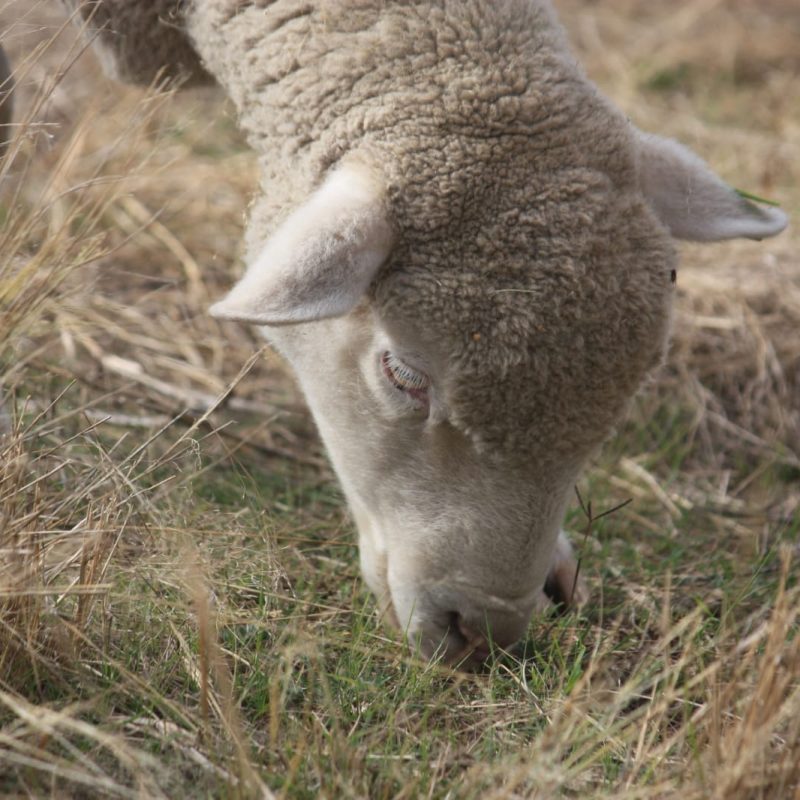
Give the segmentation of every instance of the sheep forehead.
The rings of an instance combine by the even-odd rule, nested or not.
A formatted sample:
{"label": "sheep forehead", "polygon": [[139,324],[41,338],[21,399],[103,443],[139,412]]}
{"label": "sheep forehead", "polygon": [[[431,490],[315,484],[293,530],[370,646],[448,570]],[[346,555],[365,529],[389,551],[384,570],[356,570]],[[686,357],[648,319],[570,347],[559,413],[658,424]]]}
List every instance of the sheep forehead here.
{"label": "sheep forehead", "polygon": [[583,174],[577,191],[551,189],[549,198],[526,210],[489,211],[472,228],[456,225],[401,244],[375,292],[379,313],[422,338],[437,355],[446,375],[445,397],[454,424],[484,444],[526,454],[558,448],[584,454],[603,440],[648,372],[660,362],[664,350],[672,291],[670,274],[676,260],[672,244],[634,191],[617,190],[601,176]]}

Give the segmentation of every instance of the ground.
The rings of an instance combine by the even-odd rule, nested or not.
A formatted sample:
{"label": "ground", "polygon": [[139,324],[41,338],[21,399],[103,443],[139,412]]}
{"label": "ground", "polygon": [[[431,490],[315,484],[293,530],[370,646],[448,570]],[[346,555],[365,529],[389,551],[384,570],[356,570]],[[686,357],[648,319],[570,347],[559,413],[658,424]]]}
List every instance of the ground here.
{"label": "ground", "polygon": [[[576,798],[787,798],[800,796],[800,591],[796,581],[800,519],[800,225],[772,241],[683,248],[674,344],[667,364],[639,397],[628,420],[586,472],[567,521],[592,598],[582,611],[534,619],[521,654],[495,654],[485,674],[462,674],[419,659],[382,626],[358,572],[353,525],[287,367],[245,326],[215,323],[205,311],[236,279],[244,214],[254,186],[254,161],[236,130],[231,110],[213,91],[181,94],[121,88],[106,80],[49,1],[0,0],[0,35],[16,66],[18,102],[14,143],[0,170],[0,793],[7,797]],[[556,4],[589,75],[642,127],[684,140],[738,188],[777,202],[800,220],[800,6],[793,0],[561,0]]]}

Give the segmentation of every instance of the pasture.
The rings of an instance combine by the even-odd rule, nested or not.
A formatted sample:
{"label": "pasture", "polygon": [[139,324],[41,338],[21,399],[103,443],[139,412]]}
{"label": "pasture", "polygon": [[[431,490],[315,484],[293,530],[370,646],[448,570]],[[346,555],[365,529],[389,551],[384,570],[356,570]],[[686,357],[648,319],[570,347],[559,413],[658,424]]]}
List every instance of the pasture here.
{"label": "pasture", "polygon": [[628,419],[583,476],[566,523],[592,596],[582,611],[536,617],[520,652],[493,654],[485,671],[468,675],[420,658],[383,626],[359,573],[353,523],[288,369],[248,326],[214,321],[206,312],[239,275],[243,221],[257,178],[255,160],[236,129],[231,108],[215,91],[136,90],[109,82],[51,2],[0,0],[0,38],[15,68],[17,101],[13,144],[0,166],[0,794],[5,797],[284,798],[790,798],[800,796],[800,260],[800,8],[795,0],[555,0],[587,72],[638,126],[688,143],[735,187],[781,203],[794,225],[775,240],[683,247],[669,361],[637,399]]}

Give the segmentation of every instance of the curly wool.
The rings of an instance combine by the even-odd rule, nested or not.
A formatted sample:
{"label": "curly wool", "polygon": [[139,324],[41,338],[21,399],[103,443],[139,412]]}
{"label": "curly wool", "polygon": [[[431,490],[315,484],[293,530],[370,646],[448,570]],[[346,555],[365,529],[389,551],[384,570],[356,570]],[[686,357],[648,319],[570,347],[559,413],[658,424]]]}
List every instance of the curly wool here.
{"label": "curly wool", "polygon": [[523,2],[344,3],[277,2],[268,5],[227,3],[191,17],[190,31],[211,72],[217,76],[236,103],[253,146],[262,156],[265,197],[255,208],[249,243],[255,252],[286,211],[312,188],[329,167],[353,153],[382,173],[390,190],[392,216],[400,234],[390,263],[372,289],[384,315],[396,315],[424,330],[433,330],[454,364],[457,385],[450,387],[451,421],[481,443],[542,463],[572,455],[580,459],[603,439],[624,410],[619,398],[632,396],[644,375],[661,361],[668,324],[669,272],[674,266],[674,251],[639,194],[628,124],[587,82],[567,50],[561,30],[545,4]]}

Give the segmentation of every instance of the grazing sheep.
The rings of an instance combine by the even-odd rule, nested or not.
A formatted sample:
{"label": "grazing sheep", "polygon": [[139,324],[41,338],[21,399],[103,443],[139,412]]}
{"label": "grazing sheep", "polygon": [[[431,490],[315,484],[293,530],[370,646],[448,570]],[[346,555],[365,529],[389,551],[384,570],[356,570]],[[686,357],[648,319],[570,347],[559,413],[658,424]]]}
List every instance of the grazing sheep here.
{"label": "grazing sheep", "polygon": [[250,142],[260,156],[262,192],[251,211],[245,276],[211,312],[221,318],[255,323],[294,366],[358,524],[362,573],[388,615],[428,655],[441,652],[450,662],[485,658],[489,639],[506,647],[521,637],[545,589],[571,601],[576,567],[560,523],[579,470],[620,419],[641,382],[662,362],[668,332],[676,257],[672,237],[702,241],[776,235],[787,223],[780,210],[755,206],[723,183],[701,160],[677,143],[639,132],[588,82],[576,64],[549,3],[539,0],[103,0],[85,5],[113,74],[148,82],[164,68],[198,82],[211,74],[232,97]]}

